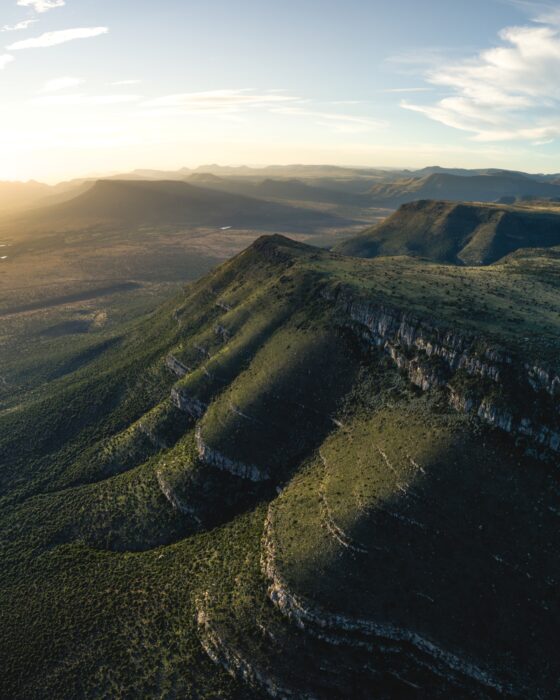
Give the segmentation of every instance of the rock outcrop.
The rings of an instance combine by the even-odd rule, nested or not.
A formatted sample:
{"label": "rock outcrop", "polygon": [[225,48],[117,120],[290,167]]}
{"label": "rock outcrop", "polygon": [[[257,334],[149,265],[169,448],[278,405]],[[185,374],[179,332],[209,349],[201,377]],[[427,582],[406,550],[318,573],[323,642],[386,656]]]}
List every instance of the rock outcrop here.
{"label": "rock outcrop", "polygon": [[401,651],[408,647],[413,655],[420,654],[422,666],[430,668],[433,672],[459,687],[463,686],[465,679],[487,690],[496,691],[504,696],[517,695],[515,690],[495,679],[491,673],[468,660],[444,649],[412,630],[401,628],[391,624],[378,623],[372,620],[354,618],[325,610],[293,592],[278,570],[276,548],[274,540],[274,525],[273,506],[270,506],[263,532],[261,565],[264,577],[269,582],[268,595],[274,606],[300,629],[328,643],[339,645],[345,644],[371,650],[383,643],[402,645]]}
{"label": "rock outcrop", "polygon": [[233,648],[230,643],[225,641],[211,619],[202,600],[197,600],[197,620],[201,645],[211,660],[226,670],[231,676],[241,679],[252,687],[260,688],[272,698],[305,698],[311,700],[310,696],[295,692],[281,685],[252,661],[248,659],[238,650]]}
{"label": "rock outcrop", "polygon": [[[522,363],[504,349],[481,338],[444,328],[434,321],[421,320],[406,312],[362,298],[347,288],[323,290],[323,296],[333,305],[342,325],[351,328],[361,339],[386,353],[400,370],[406,373],[411,383],[425,391],[437,388],[447,391],[450,404],[456,409],[474,415],[489,426],[500,429],[522,442],[529,443],[529,451],[542,458],[560,453],[560,404],[555,401],[560,392],[560,379],[556,373],[536,363]],[[523,403],[512,404],[507,398],[513,393],[523,396]],[[468,378],[477,378],[483,380],[477,384]]]}
{"label": "rock outcrop", "polygon": [[189,368],[176,358],[173,354],[168,354],[165,360],[165,364],[168,369],[174,374],[178,377],[181,378],[187,374],[190,371]]}
{"label": "rock outcrop", "polygon": [[201,418],[204,414],[207,408],[207,407],[204,403],[193,397],[191,397],[183,391],[181,387],[173,387],[171,394],[171,399],[174,405],[180,410],[196,419]]}
{"label": "rock outcrop", "polygon": [[254,482],[260,482],[269,480],[270,476],[267,471],[257,466],[248,464],[230,458],[210,446],[203,440],[201,427],[197,426],[195,433],[198,454],[201,460],[207,464],[220,470],[228,472],[235,476]]}

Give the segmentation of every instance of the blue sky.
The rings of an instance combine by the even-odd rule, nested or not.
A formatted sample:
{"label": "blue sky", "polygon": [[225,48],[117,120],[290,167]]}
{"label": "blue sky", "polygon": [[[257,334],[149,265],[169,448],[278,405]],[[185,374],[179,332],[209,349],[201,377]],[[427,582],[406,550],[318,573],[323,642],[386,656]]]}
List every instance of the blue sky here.
{"label": "blue sky", "polygon": [[401,167],[429,165],[509,167],[535,171],[560,172],[560,2],[404,0],[283,0],[158,0],[1,0],[0,15],[0,178],[57,180],[86,174],[115,172],[140,167],[176,168],[210,162],[251,164],[305,162]]}

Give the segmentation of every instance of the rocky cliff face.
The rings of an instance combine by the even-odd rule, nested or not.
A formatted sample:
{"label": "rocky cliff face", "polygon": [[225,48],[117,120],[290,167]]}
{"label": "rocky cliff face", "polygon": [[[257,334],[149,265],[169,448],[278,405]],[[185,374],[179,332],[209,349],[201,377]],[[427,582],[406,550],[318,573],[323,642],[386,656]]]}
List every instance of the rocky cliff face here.
{"label": "rocky cliff face", "polygon": [[378,645],[396,644],[398,651],[420,656],[423,665],[452,684],[463,685],[465,679],[485,689],[490,689],[506,696],[514,690],[494,678],[489,671],[474,664],[469,660],[440,647],[414,631],[385,623],[379,623],[373,620],[353,618],[323,609],[292,591],[278,569],[276,547],[274,537],[275,526],[273,507],[271,505],[264,525],[262,547],[261,566],[264,578],[269,582],[268,595],[270,600],[279,611],[301,630],[329,644],[353,646],[373,651]]}
{"label": "rocky cliff face", "polygon": [[204,414],[207,408],[207,406],[196,398],[188,396],[180,387],[174,387],[171,392],[171,400],[176,407],[183,412],[188,414],[197,419],[201,418]]}
{"label": "rocky cliff face", "polygon": [[165,360],[165,364],[168,369],[174,374],[178,377],[181,378],[189,372],[189,368],[180,361],[173,355],[169,354]]}
{"label": "rocky cliff face", "polygon": [[[325,289],[323,296],[333,304],[342,324],[349,327],[368,343],[384,351],[401,371],[405,372],[412,383],[425,391],[436,387],[447,391],[450,404],[457,410],[474,414],[483,422],[529,444],[529,451],[543,458],[560,453],[560,406],[556,400],[560,392],[560,379],[557,374],[537,363],[522,363],[505,350],[480,338],[441,327],[434,321],[422,320],[400,310],[359,297],[348,289]],[[510,400],[512,394],[523,396],[523,406]],[[480,378],[482,382],[464,382],[465,378]]]}
{"label": "rocky cliff face", "polygon": [[201,427],[197,426],[195,433],[197,449],[200,459],[207,464],[223,471],[226,471],[235,476],[255,482],[267,481],[270,477],[266,471],[254,465],[246,464],[229,458],[217,450],[209,446],[203,439]]}

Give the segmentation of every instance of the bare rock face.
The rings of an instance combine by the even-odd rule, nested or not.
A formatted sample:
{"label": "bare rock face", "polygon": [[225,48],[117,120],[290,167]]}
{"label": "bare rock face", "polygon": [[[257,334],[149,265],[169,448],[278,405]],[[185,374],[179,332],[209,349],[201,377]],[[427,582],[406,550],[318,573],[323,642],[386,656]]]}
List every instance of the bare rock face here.
{"label": "bare rock face", "polygon": [[190,397],[179,387],[174,387],[171,392],[171,399],[173,403],[179,410],[192,416],[193,418],[198,419],[203,416],[207,408],[207,406],[196,398]]}
{"label": "bare rock face", "polygon": [[[450,404],[457,410],[475,415],[486,424],[531,444],[530,452],[544,459],[560,450],[560,406],[554,400],[560,393],[560,376],[534,362],[522,364],[502,348],[483,339],[442,327],[434,320],[422,320],[397,309],[369,301],[344,288],[323,290],[323,297],[333,304],[342,324],[352,329],[366,342],[384,351],[401,371],[405,372],[412,384],[425,391],[436,388],[448,391]],[[461,376],[484,379],[477,389],[461,388]],[[528,398],[520,405],[510,405],[507,398],[512,388]],[[548,397],[548,406],[543,405],[543,395]],[[543,415],[548,423],[543,423]]]}
{"label": "bare rock face", "polygon": [[269,480],[270,476],[267,471],[254,465],[246,464],[228,457],[208,445],[203,439],[202,434],[201,427],[198,425],[195,434],[198,453],[201,460],[207,464],[223,471],[227,471],[233,475],[254,482],[260,482]]}
{"label": "bare rock face", "polygon": [[168,369],[174,374],[178,377],[181,378],[189,372],[189,368],[181,362],[173,355],[169,354],[165,360],[165,364]]}
{"label": "bare rock face", "polygon": [[456,654],[445,649],[411,629],[407,629],[388,623],[380,623],[374,620],[355,618],[329,611],[320,607],[292,591],[277,567],[277,556],[274,538],[274,522],[273,507],[270,507],[264,525],[261,554],[261,567],[264,578],[269,582],[268,596],[273,605],[298,628],[323,641],[337,646],[346,645],[372,650],[381,644],[394,643],[402,645],[402,649],[411,648],[416,653],[421,655],[423,665],[450,683],[461,687],[465,679],[483,689],[497,692],[506,695],[514,690],[508,686],[504,685],[487,670]]}

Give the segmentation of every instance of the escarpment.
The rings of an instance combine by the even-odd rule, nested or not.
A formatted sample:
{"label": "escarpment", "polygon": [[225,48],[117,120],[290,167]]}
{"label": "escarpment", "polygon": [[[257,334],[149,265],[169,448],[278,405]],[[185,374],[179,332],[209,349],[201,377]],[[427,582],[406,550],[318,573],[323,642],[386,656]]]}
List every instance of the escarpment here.
{"label": "escarpment", "polygon": [[175,406],[180,410],[196,419],[201,418],[204,414],[207,408],[207,406],[199,400],[190,396],[179,387],[173,387],[171,394],[171,399]]}
{"label": "escarpment", "polygon": [[197,448],[200,459],[207,464],[221,470],[226,471],[235,476],[255,482],[266,481],[270,479],[269,473],[265,470],[254,465],[241,462],[230,458],[208,445],[203,438],[201,426],[198,425],[195,432]]}
{"label": "escarpment", "polygon": [[174,374],[178,377],[181,378],[189,372],[189,368],[172,354],[169,354],[165,359],[165,364],[168,369]]}
{"label": "escarpment", "polygon": [[323,296],[334,308],[340,324],[351,329],[366,343],[382,350],[390,357],[398,369],[406,373],[411,383],[425,391],[435,388],[446,390],[451,405],[458,410],[475,415],[489,426],[502,430],[526,445],[531,452],[544,458],[560,452],[560,379],[555,372],[536,363],[523,362],[513,354],[481,337],[440,326],[436,319],[422,320],[411,313],[380,302],[376,304],[341,287],[323,290]]}
{"label": "escarpment", "polygon": [[261,564],[263,577],[268,582],[268,597],[276,609],[291,623],[310,636],[339,648],[345,646],[372,653],[382,648],[395,654],[402,654],[409,657],[412,663],[434,674],[456,691],[465,690],[465,681],[472,690],[466,693],[467,697],[492,697],[495,691],[502,697],[517,697],[517,691],[494,678],[490,672],[466,659],[445,649],[412,630],[402,628],[393,624],[379,623],[374,620],[355,618],[333,612],[321,607],[292,590],[278,568],[275,535],[274,507],[271,506],[265,519],[261,551]]}

